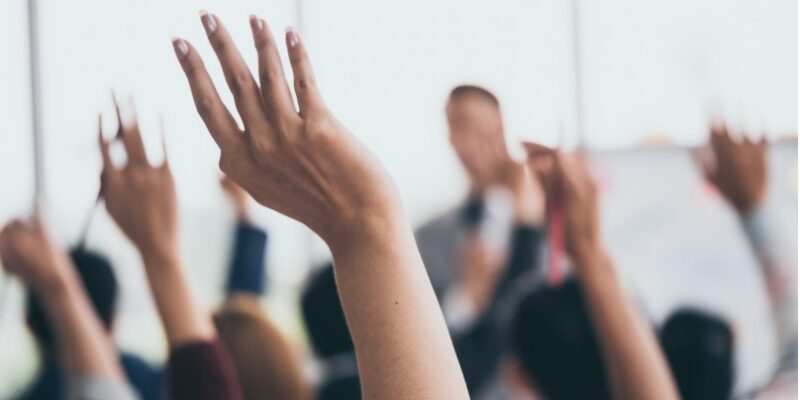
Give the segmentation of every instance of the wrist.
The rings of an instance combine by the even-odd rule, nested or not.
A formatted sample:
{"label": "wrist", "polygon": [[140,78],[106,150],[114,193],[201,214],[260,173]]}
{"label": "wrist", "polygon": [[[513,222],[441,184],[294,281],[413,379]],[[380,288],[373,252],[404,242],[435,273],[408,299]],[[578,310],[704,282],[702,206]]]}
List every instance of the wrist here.
{"label": "wrist", "polygon": [[177,246],[151,246],[153,247],[140,248],[140,255],[144,264],[146,269],[149,269],[154,266],[158,266],[158,268],[163,268],[169,266],[177,265],[179,257],[178,254]]}
{"label": "wrist", "polygon": [[334,229],[321,236],[328,246],[334,259],[356,254],[369,247],[399,247],[406,234],[413,241],[413,235],[406,219],[402,216],[402,212],[396,210],[392,212],[378,213],[365,213],[349,223],[337,224]]}
{"label": "wrist", "polygon": [[605,248],[599,240],[579,240],[575,245],[572,257],[577,269],[579,270],[588,269],[595,269],[593,265],[602,263],[602,261],[608,258]]}

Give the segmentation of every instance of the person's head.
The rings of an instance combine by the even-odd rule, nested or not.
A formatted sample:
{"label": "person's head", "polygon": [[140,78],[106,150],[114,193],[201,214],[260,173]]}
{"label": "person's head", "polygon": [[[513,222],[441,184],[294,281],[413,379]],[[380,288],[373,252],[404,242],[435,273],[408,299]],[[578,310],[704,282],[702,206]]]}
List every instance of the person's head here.
{"label": "person's head", "polygon": [[707,312],[685,308],[673,313],[663,326],[660,335],[660,340],[682,398],[687,400],[702,399],[712,400],[730,398],[734,379],[734,348],[732,330],[724,320]]}
{"label": "person's head", "polygon": [[512,322],[511,339],[513,365],[509,370],[518,389],[545,398],[554,400],[571,399],[610,399],[610,394],[598,341],[587,312],[579,284],[571,278],[558,287],[541,287],[526,295],[519,303]]}
{"label": "person's head", "polygon": [[[89,300],[106,330],[111,332],[114,321],[118,291],[118,284],[110,263],[103,255],[82,249],[75,249],[70,252],[70,256]],[[35,294],[29,291],[26,300],[26,322],[42,353],[47,356],[52,355],[55,350],[55,337],[48,318],[43,306]]]}
{"label": "person's head", "polygon": [[309,389],[306,385],[299,356],[295,353],[291,345],[274,324],[265,317],[256,297],[244,294],[242,297],[230,299],[222,309],[214,315],[214,321],[220,338],[230,354],[245,398],[250,399],[296,399],[301,400],[309,398]]}
{"label": "person's head", "polygon": [[451,90],[446,109],[446,113],[449,130],[449,139],[457,155],[467,172],[474,187],[479,189],[487,186],[497,180],[506,165],[508,157],[499,102],[496,96],[489,91],[478,86],[468,85],[461,85]]}
{"label": "person's head", "polygon": [[355,351],[338,295],[332,264],[328,264],[311,277],[302,295],[301,304],[303,317],[312,349],[322,367],[323,376],[317,394],[318,400],[349,399],[360,399],[360,384],[357,368],[355,364]]}

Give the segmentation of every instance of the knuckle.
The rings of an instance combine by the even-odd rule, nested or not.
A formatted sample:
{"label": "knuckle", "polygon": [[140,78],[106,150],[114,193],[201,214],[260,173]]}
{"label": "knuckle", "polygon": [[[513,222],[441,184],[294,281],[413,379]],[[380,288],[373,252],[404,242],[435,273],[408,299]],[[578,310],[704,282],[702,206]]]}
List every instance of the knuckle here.
{"label": "knuckle", "polygon": [[309,77],[302,75],[298,77],[297,82],[297,89],[300,91],[305,91],[312,87],[313,86],[313,82]]}
{"label": "knuckle", "polygon": [[214,36],[212,35],[211,39],[210,37],[210,42],[212,47],[217,53],[225,51],[227,49],[228,45],[227,41],[223,40],[221,40],[218,36]]}
{"label": "knuckle", "polygon": [[196,108],[199,115],[203,118],[209,118],[212,112],[214,105],[214,101],[210,97],[206,96],[201,96],[196,102]]}
{"label": "knuckle", "polygon": [[253,82],[251,77],[249,71],[239,71],[235,72],[231,78],[231,88],[234,94],[239,95],[243,94],[252,87]]}

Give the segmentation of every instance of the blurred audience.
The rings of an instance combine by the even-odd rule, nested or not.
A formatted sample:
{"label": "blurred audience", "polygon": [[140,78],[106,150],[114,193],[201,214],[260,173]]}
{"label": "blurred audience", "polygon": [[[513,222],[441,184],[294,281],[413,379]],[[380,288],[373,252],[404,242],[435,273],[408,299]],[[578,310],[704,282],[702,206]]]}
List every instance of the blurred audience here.
{"label": "blurred audience", "polygon": [[[54,387],[48,384],[35,387],[21,398],[37,398],[77,400],[89,400],[136,399],[137,395],[124,378],[118,355],[106,330],[92,306],[68,255],[53,243],[38,213],[30,220],[13,220],[0,231],[0,259],[5,270],[20,279],[27,289],[34,293],[41,305],[52,331],[56,356],[61,370],[55,371],[56,377],[44,379],[59,385],[61,371],[64,376],[63,389],[55,393],[51,391]],[[42,357],[53,357],[46,353]],[[47,367],[42,371],[47,373]]]}
{"label": "blurred audience", "polygon": [[229,351],[245,399],[291,399],[304,400],[310,398],[309,389],[304,377],[299,356],[290,343],[265,313],[260,301],[265,292],[266,270],[265,254],[268,242],[267,232],[257,227],[253,222],[249,213],[247,193],[226,176],[221,182],[224,189],[230,196],[235,206],[237,221],[232,260],[228,274],[226,297],[223,304],[213,316],[221,340]]}
{"label": "blurred audience", "polygon": [[[40,367],[35,379],[18,399],[54,399],[59,398],[64,389],[63,384],[64,378],[59,364],[55,337],[44,307],[35,292],[28,292],[26,300],[26,321],[39,349]],[[108,259],[99,254],[83,249],[73,249],[69,254],[83,288],[107,335],[112,339],[118,293],[118,282]],[[165,393],[162,383],[162,372],[134,354],[119,350],[119,359],[127,378],[142,400],[154,400],[163,398]]]}
{"label": "blurred audience", "polygon": [[[334,117],[319,92],[304,42],[292,28],[284,36],[295,92],[290,91],[276,43],[265,20],[252,16],[249,21],[258,58],[258,83],[217,15],[201,12],[201,21],[229,86],[242,127],[223,103],[197,51],[186,39],[173,38],[174,52],[185,73],[198,113],[220,150],[221,185],[232,199],[237,219],[223,302],[213,315],[195,301],[180,255],[176,191],[164,144],[164,163],[155,167],[149,162],[135,116],[125,119],[115,99],[118,131],[127,158],[123,166],[114,163],[99,120],[99,145],[103,159],[100,194],[112,219],[137,249],[167,338],[170,353],[164,372],[113,346],[118,286],[110,261],[81,247],[68,254],[53,243],[37,210],[32,218],[13,220],[0,230],[0,259],[5,270],[20,279],[27,289],[26,319],[38,347],[41,364],[35,379],[17,399],[115,400],[150,399],[200,400],[277,399],[292,400],[526,398],[567,399],[730,399],[735,390],[735,329],[722,316],[688,305],[673,312],[657,333],[630,299],[602,236],[598,190],[586,155],[524,142],[526,162],[514,161],[506,144],[499,101],[489,90],[468,84],[452,89],[445,109],[451,143],[471,182],[465,201],[413,232],[393,181],[378,160]],[[742,398],[797,397],[797,235],[768,194],[766,142],[732,138],[725,125],[713,126],[708,145],[697,157],[705,177],[734,209],[761,265],[775,318],[781,357],[771,382]],[[305,224],[329,246],[333,261],[311,275],[301,295],[301,309],[315,363],[316,381],[308,382],[297,348],[277,327],[261,304],[268,282],[266,256],[269,234],[254,223],[249,207],[250,196],[258,203]],[[543,242],[562,244],[572,267],[567,280],[544,282]]]}
{"label": "blurred audience", "polygon": [[194,299],[179,254],[179,241],[177,203],[174,184],[167,159],[166,145],[163,164],[154,168],[148,160],[135,117],[125,122],[117,105],[119,130],[117,136],[122,139],[128,162],[122,167],[115,166],[110,156],[109,145],[100,130],[99,141],[103,162],[101,178],[101,192],[110,215],[139,252],[156,306],[165,328],[169,349],[169,358],[166,369],[166,381],[170,399],[241,399],[242,395],[233,364],[227,351],[219,340],[210,315],[202,310]]}
{"label": "blurred audience", "polygon": [[[564,240],[566,253],[571,260],[582,296],[578,297],[575,289],[570,297],[569,292],[539,293],[535,292],[523,301],[514,320],[512,354],[516,357],[523,372],[521,382],[528,393],[535,393],[546,398],[561,399],[583,398],[583,394],[570,377],[570,368],[580,372],[580,381],[599,391],[591,396],[603,398],[603,385],[596,383],[603,379],[597,373],[604,371],[610,395],[620,399],[676,399],[678,395],[673,379],[655,336],[645,320],[627,296],[601,237],[597,189],[583,154],[569,154],[532,143],[525,143],[531,167],[545,189],[548,201],[558,200],[564,212]],[[548,319],[553,324],[543,324],[539,329],[549,332],[531,332],[531,318],[549,315],[541,310],[550,308],[546,304],[563,307],[567,313]],[[561,360],[552,353],[558,343],[585,348],[587,359],[566,356]],[[592,362],[593,346],[597,346],[603,362],[602,369]],[[582,316],[582,304],[591,324],[587,324]],[[530,341],[526,340],[527,335],[534,336]],[[537,337],[548,341],[538,342]]]}

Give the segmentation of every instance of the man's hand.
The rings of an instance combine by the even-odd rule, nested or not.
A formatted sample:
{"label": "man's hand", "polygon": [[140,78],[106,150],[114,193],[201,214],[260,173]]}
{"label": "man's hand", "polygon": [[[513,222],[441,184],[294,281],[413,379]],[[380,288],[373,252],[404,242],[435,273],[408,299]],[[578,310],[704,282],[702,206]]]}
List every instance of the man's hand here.
{"label": "man's hand", "polygon": [[136,246],[144,257],[163,257],[172,254],[178,246],[177,207],[174,183],[166,158],[166,150],[164,163],[158,167],[154,167],[149,164],[138,126],[135,120],[127,124],[123,122],[117,106],[117,113],[119,121],[119,135],[123,141],[127,156],[127,164],[121,168],[114,167],[109,152],[109,143],[103,138],[102,131],[99,132],[99,143],[103,159],[103,170],[101,176],[102,195],[105,199],[108,212],[121,229]]}
{"label": "man's hand", "polygon": [[515,213],[515,221],[522,224],[539,226],[544,222],[545,214],[545,197],[543,188],[541,182],[537,179],[531,179],[528,166],[509,159],[508,165],[503,179],[504,185],[510,189],[514,197]]}
{"label": "man's hand", "polygon": [[19,277],[26,286],[40,292],[54,288],[63,283],[64,275],[69,273],[70,262],[67,255],[53,244],[39,218],[35,217],[28,221],[14,220],[0,230],[0,258],[4,267],[8,273]]}
{"label": "man's hand", "polygon": [[698,157],[699,163],[708,181],[713,184],[738,212],[743,215],[748,213],[757,207],[765,197],[767,186],[766,140],[755,142],[747,139],[737,142],[732,139],[727,129],[724,125],[712,127],[710,138],[711,157]]}
{"label": "man's hand", "polygon": [[307,225],[330,244],[337,239],[371,228],[380,229],[386,218],[398,215],[399,199],[392,181],[381,165],[365,147],[341,125],[326,107],[318,90],[304,44],[298,34],[289,28],[286,34],[286,42],[293,73],[299,111],[295,109],[293,99],[285,79],[277,45],[265,21],[252,16],[250,21],[258,57],[259,87],[220,19],[212,14],[202,13],[202,22],[219,60],[244,126],[242,131],[221,100],[199,55],[187,41],[178,38],[173,41],[175,52],[187,76],[198,112],[221,150],[220,168],[262,204]]}
{"label": "man's hand", "polygon": [[585,157],[582,153],[573,153],[569,154],[532,143],[524,143],[529,156],[529,162],[532,169],[545,189],[547,201],[552,202],[560,202],[563,208],[565,217],[565,245],[567,253],[577,264],[582,264],[579,259],[595,251],[601,246],[597,192],[596,184],[589,171]]}
{"label": "man's hand", "polygon": [[233,203],[237,217],[242,221],[249,221],[250,217],[249,213],[248,204],[249,195],[245,190],[230,178],[227,176],[223,176],[220,180],[220,185],[226,193],[231,199]]}
{"label": "man's hand", "polygon": [[459,283],[472,303],[474,310],[483,311],[489,303],[497,282],[503,270],[504,259],[495,251],[490,250],[479,232],[472,232],[466,239],[461,249],[458,277]]}

